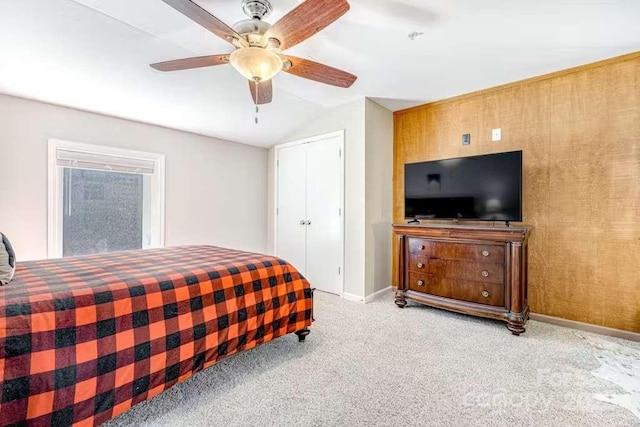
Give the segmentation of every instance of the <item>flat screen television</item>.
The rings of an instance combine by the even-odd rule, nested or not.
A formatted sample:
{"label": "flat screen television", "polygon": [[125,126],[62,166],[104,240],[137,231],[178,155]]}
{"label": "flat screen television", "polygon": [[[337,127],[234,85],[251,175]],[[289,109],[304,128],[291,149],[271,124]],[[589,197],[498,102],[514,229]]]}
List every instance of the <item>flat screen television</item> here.
{"label": "flat screen television", "polygon": [[522,150],[504,153],[407,164],[405,166],[405,219],[446,219],[496,221],[522,221]]}

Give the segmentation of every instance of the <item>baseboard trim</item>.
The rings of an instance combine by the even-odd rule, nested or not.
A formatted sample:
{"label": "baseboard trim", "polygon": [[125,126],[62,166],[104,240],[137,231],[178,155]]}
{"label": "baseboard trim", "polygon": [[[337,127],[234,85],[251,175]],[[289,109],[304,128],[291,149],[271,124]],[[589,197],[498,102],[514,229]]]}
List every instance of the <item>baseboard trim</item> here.
{"label": "baseboard trim", "polygon": [[384,289],[383,289],[363,298],[363,297],[357,295],[346,293],[342,293],[342,298],[349,301],[357,302],[366,304],[371,302],[380,295],[392,291],[393,288],[390,286]]}
{"label": "baseboard trim", "polygon": [[390,286],[386,288],[385,288],[370,295],[366,297],[365,297],[364,301],[365,303],[369,303],[371,302],[379,296],[385,293],[389,293],[392,289],[392,287]]}
{"label": "baseboard trim", "polygon": [[530,319],[559,326],[595,333],[608,336],[640,342],[640,333],[631,332],[597,325],[590,324],[541,314],[531,313],[530,315]]}
{"label": "baseboard trim", "polygon": [[363,303],[364,301],[363,297],[356,295],[351,294],[343,292],[342,294],[342,298],[346,300],[356,302]]}

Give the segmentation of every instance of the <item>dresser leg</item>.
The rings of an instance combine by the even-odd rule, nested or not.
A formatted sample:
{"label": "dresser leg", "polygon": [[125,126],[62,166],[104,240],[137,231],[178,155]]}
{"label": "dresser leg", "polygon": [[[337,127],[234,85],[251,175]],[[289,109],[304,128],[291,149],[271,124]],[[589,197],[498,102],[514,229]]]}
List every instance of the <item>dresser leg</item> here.
{"label": "dresser leg", "polygon": [[521,334],[526,332],[525,325],[529,318],[529,309],[528,304],[526,304],[524,310],[518,313],[510,312],[507,317],[507,327],[509,331],[513,334],[517,336]]}
{"label": "dresser leg", "polygon": [[403,308],[407,306],[407,301],[405,297],[404,292],[400,291],[396,291],[395,298],[395,303],[399,308]]}
{"label": "dresser leg", "polygon": [[529,315],[528,306],[523,313],[509,313],[507,320],[507,327],[510,332],[515,335],[519,335],[526,332],[525,325],[528,319]]}
{"label": "dresser leg", "polygon": [[509,322],[507,325],[508,330],[512,332],[512,334],[518,336],[521,334],[526,332],[526,329],[521,324],[517,324]]}

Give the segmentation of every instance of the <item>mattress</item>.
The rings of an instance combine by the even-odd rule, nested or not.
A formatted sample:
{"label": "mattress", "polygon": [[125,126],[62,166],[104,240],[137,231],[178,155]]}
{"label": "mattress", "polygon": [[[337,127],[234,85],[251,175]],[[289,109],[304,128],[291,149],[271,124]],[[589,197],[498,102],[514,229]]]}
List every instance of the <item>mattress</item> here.
{"label": "mattress", "polygon": [[118,415],[137,403],[148,399],[225,358],[281,336],[307,328],[312,322],[312,292],[309,284],[293,266],[278,258],[209,246],[191,246],[126,252],[19,263],[13,281],[0,289],[0,425],[4,426],[16,423],[34,425],[97,425]]}

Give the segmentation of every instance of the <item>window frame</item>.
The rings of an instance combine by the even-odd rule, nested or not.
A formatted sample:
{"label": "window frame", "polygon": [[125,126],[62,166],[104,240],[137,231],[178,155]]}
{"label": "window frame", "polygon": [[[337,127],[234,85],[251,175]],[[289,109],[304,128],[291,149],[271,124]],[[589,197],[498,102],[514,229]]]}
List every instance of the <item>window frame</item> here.
{"label": "window frame", "polygon": [[[158,230],[154,232],[154,225],[149,225],[152,237],[151,242],[145,242],[147,236],[143,236],[142,249],[164,247],[165,241],[165,156],[161,154],[138,151],[107,146],[97,145],[53,139],[48,139],[48,226],[47,253],[49,259],[63,257],[63,167],[57,166],[57,149],[67,149],[75,151],[109,156],[115,156],[154,161],[154,172],[150,179],[150,184],[144,184],[143,196],[145,201],[149,200],[152,206],[150,211],[154,212],[155,205],[160,211],[143,220],[144,224],[157,224]],[[158,191],[153,191],[154,187]]]}

